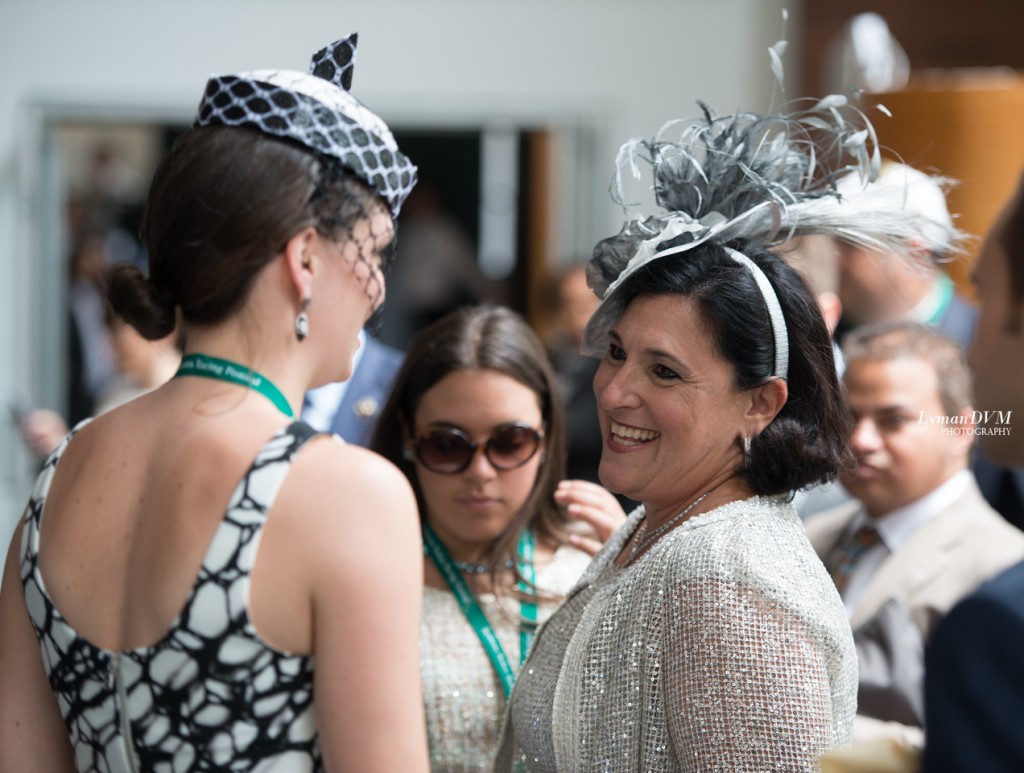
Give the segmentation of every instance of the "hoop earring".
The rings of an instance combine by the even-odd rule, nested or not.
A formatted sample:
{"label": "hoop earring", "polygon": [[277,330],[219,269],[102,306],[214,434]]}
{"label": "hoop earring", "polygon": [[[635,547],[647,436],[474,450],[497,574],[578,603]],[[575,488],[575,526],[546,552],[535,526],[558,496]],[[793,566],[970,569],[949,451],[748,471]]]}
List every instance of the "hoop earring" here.
{"label": "hoop earring", "polygon": [[743,447],[744,469],[749,469],[752,463],[751,450],[752,440],[750,436],[745,436],[743,439]]}
{"label": "hoop earring", "polygon": [[303,299],[301,311],[296,317],[294,326],[296,338],[300,342],[304,341],[308,336],[309,332],[309,319],[307,311],[311,298],[308,296]]}

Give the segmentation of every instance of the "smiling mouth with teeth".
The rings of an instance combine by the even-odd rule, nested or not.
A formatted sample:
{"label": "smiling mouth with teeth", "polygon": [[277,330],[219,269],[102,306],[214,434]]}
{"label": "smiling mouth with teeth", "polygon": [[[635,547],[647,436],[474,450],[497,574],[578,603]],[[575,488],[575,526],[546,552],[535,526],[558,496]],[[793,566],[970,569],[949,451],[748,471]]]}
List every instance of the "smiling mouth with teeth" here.
{"label": "smiling mouth with teeth", "polygon": [[627,427],[611,421],[610,432],[615,442],[621,445],[628,446],[636,446],[655,439],[661,434],[654,431]]}

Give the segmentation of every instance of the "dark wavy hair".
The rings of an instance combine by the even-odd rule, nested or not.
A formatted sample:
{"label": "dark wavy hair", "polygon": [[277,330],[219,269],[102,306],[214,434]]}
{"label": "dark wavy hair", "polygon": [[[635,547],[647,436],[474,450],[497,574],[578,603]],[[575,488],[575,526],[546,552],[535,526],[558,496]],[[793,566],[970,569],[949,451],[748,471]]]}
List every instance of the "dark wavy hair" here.
{"label": "dark wavy hair", "polygon": [[[838,381],[831,338],[815,298],[800,275],[774,253],[744,241],[732,241],[727,246],[747,256],[764,272],[775,290],[786,322],[789,340],[788,399],[778,414],[760,434],[752,439],[750,463],[739,472],[751,489],[758,495],[790,494],[809,485],[831,481],[852,459],[848,443],[853,424]],[[653,260],[628,277],[619,289],[625,306],[638,296],[677,294],[693,299],[712,334],[715,350],[734,368],[735,388],[743,390],[763,384],[774,376],[774,340],[766,304],[749,270],[732,259],[722,245],[709,241],[691,250]]]}
{"label": "dark wavy hair", "polygon": [[506,307],[484,305],[461,307],[427,327],[415,338],[396,377],[390,396],[379,416],[370,447],[397,465],[409,479],[416,494],[422,519],[425,506],[414,463],[404,455],[406,435],[412,431],[415,415],[424,394],[449,374],[468,369],[492,370],[507,375],[536,393],[541,408],[545,439],[545,457],[540,466],[534,488],[508,529],[495,541],[486,562],[498,565],[514,554],[521,531],[527,527],[560,543],[566,542],[568,518],[555,504],[553,495],[558,482],[565,476],[566,450],[564,410],[558,395],[555,376],[543,344],[521,316]]}
{"label": "dark wavy hair", "polygon": [[153,177],[145,209],[141,234],[148,253],[149,276],[131,263],[117,264],[107,274],[107,295],[113,310],[148,340],[163,338],[175,329],[177,308],[186,323],[213,324],[230,317],[244,302],[259,271],[280,252],[290,238],[310,225],[327,237],[337,238],[357,221],[385,204],[365,185],[333,159],[318,156],[302,146],[249,129],[235,127],[213,126],[193,129],[181,136],[161,163]]}

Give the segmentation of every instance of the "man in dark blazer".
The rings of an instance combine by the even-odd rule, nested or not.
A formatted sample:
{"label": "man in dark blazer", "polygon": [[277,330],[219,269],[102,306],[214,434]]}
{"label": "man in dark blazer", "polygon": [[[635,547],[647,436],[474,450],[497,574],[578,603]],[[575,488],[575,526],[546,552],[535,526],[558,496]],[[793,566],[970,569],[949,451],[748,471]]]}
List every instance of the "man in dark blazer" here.
{"label": "man in dark blazer", "polygon": [[[1017,563],[954,607],[939,625],[926,652],[925,710],[928,731],[922,769],[926,773],[942,771],[984,771],[988,773],[1024,770],[1024,588],[1024,563]],[[1024,394],[1020,369],[1024,359],[1024,177],[1013,198],[1007,205],[987,238],[974,273],[982,308],[969,354],[973,371],[977,408],[990,418],[978,440],[987,456],[1005,465],[1024,465]]]}
{"label": "man in dark blazer", "polygon": [[336,434],[347,442],[364,447],[369,446],[379,413],[388,397],[395,378],[404,358],[402,352],[361,333],[361,345],[357,351],[352,376],[348,381],[329,384],[310,391],[305,398],[302,418],[316,430]]}
{"label": "man in dark blazer", "polygon": [[843,381],[856,424],[850,441],[858,464],[841,479],[855,500],[806,520],[810,540],[836,581],[851,620],[860,666],[858,713],[854,726],[854,741],[892,738],[915,750],[922,746],[924,647],[938,621],[958,601],[985,581],[1024,557],[1024,534],[1008,523],[985,502],[967,466],[975,432],[969,375],[960,346],[932,328],[915,322],[892,322],[858,329],[844,341],[846,368]]}

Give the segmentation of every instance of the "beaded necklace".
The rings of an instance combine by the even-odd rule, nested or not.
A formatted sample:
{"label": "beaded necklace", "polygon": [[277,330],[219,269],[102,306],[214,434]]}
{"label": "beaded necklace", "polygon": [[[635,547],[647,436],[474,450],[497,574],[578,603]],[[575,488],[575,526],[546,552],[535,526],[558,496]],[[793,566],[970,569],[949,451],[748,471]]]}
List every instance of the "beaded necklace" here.
{"label": "beaded necklace", "polygon": [[[491,567],[486,564],[473,564],[466,562],[454,561],[454,565],[462,572],[469,575],[478,574],[485,574],[491,572]],[[515,565],[514,559],[510,558],[505,561],[503,565],[496,567],[499,570],[511,570]]]}
{"label": "beaded necklace", "polygon": [[[457,573],[455,564],[444,545],[430,526],[424,521],[422,528],[424,543],[427,552],[453,594],[461,610],[479,639],[500,680],[506,699],[510,695],[515,678],[515,673],[494,630],[465,580]],[[530,597],[535,594],[534,550],[535,539],[530,529],[524,529],[520,536],[519,545],[520,571],[524,577],[518,588],[523,595],[520,601],[521,616],[520,629],[520,666],[524,662],[535,632],[537,620],[537,604]],[[490,571],[485,565],[484,571]]]}
{"label": "beaded necklace", "polygon": [[647,519],[646,514],[636,533],[629,560],[631,562],[644,552],[674,526],[686,517],[688,513],[700,503],[711,493],[713,489],[704,493],[678,514],[650,532],[646,533]]}

